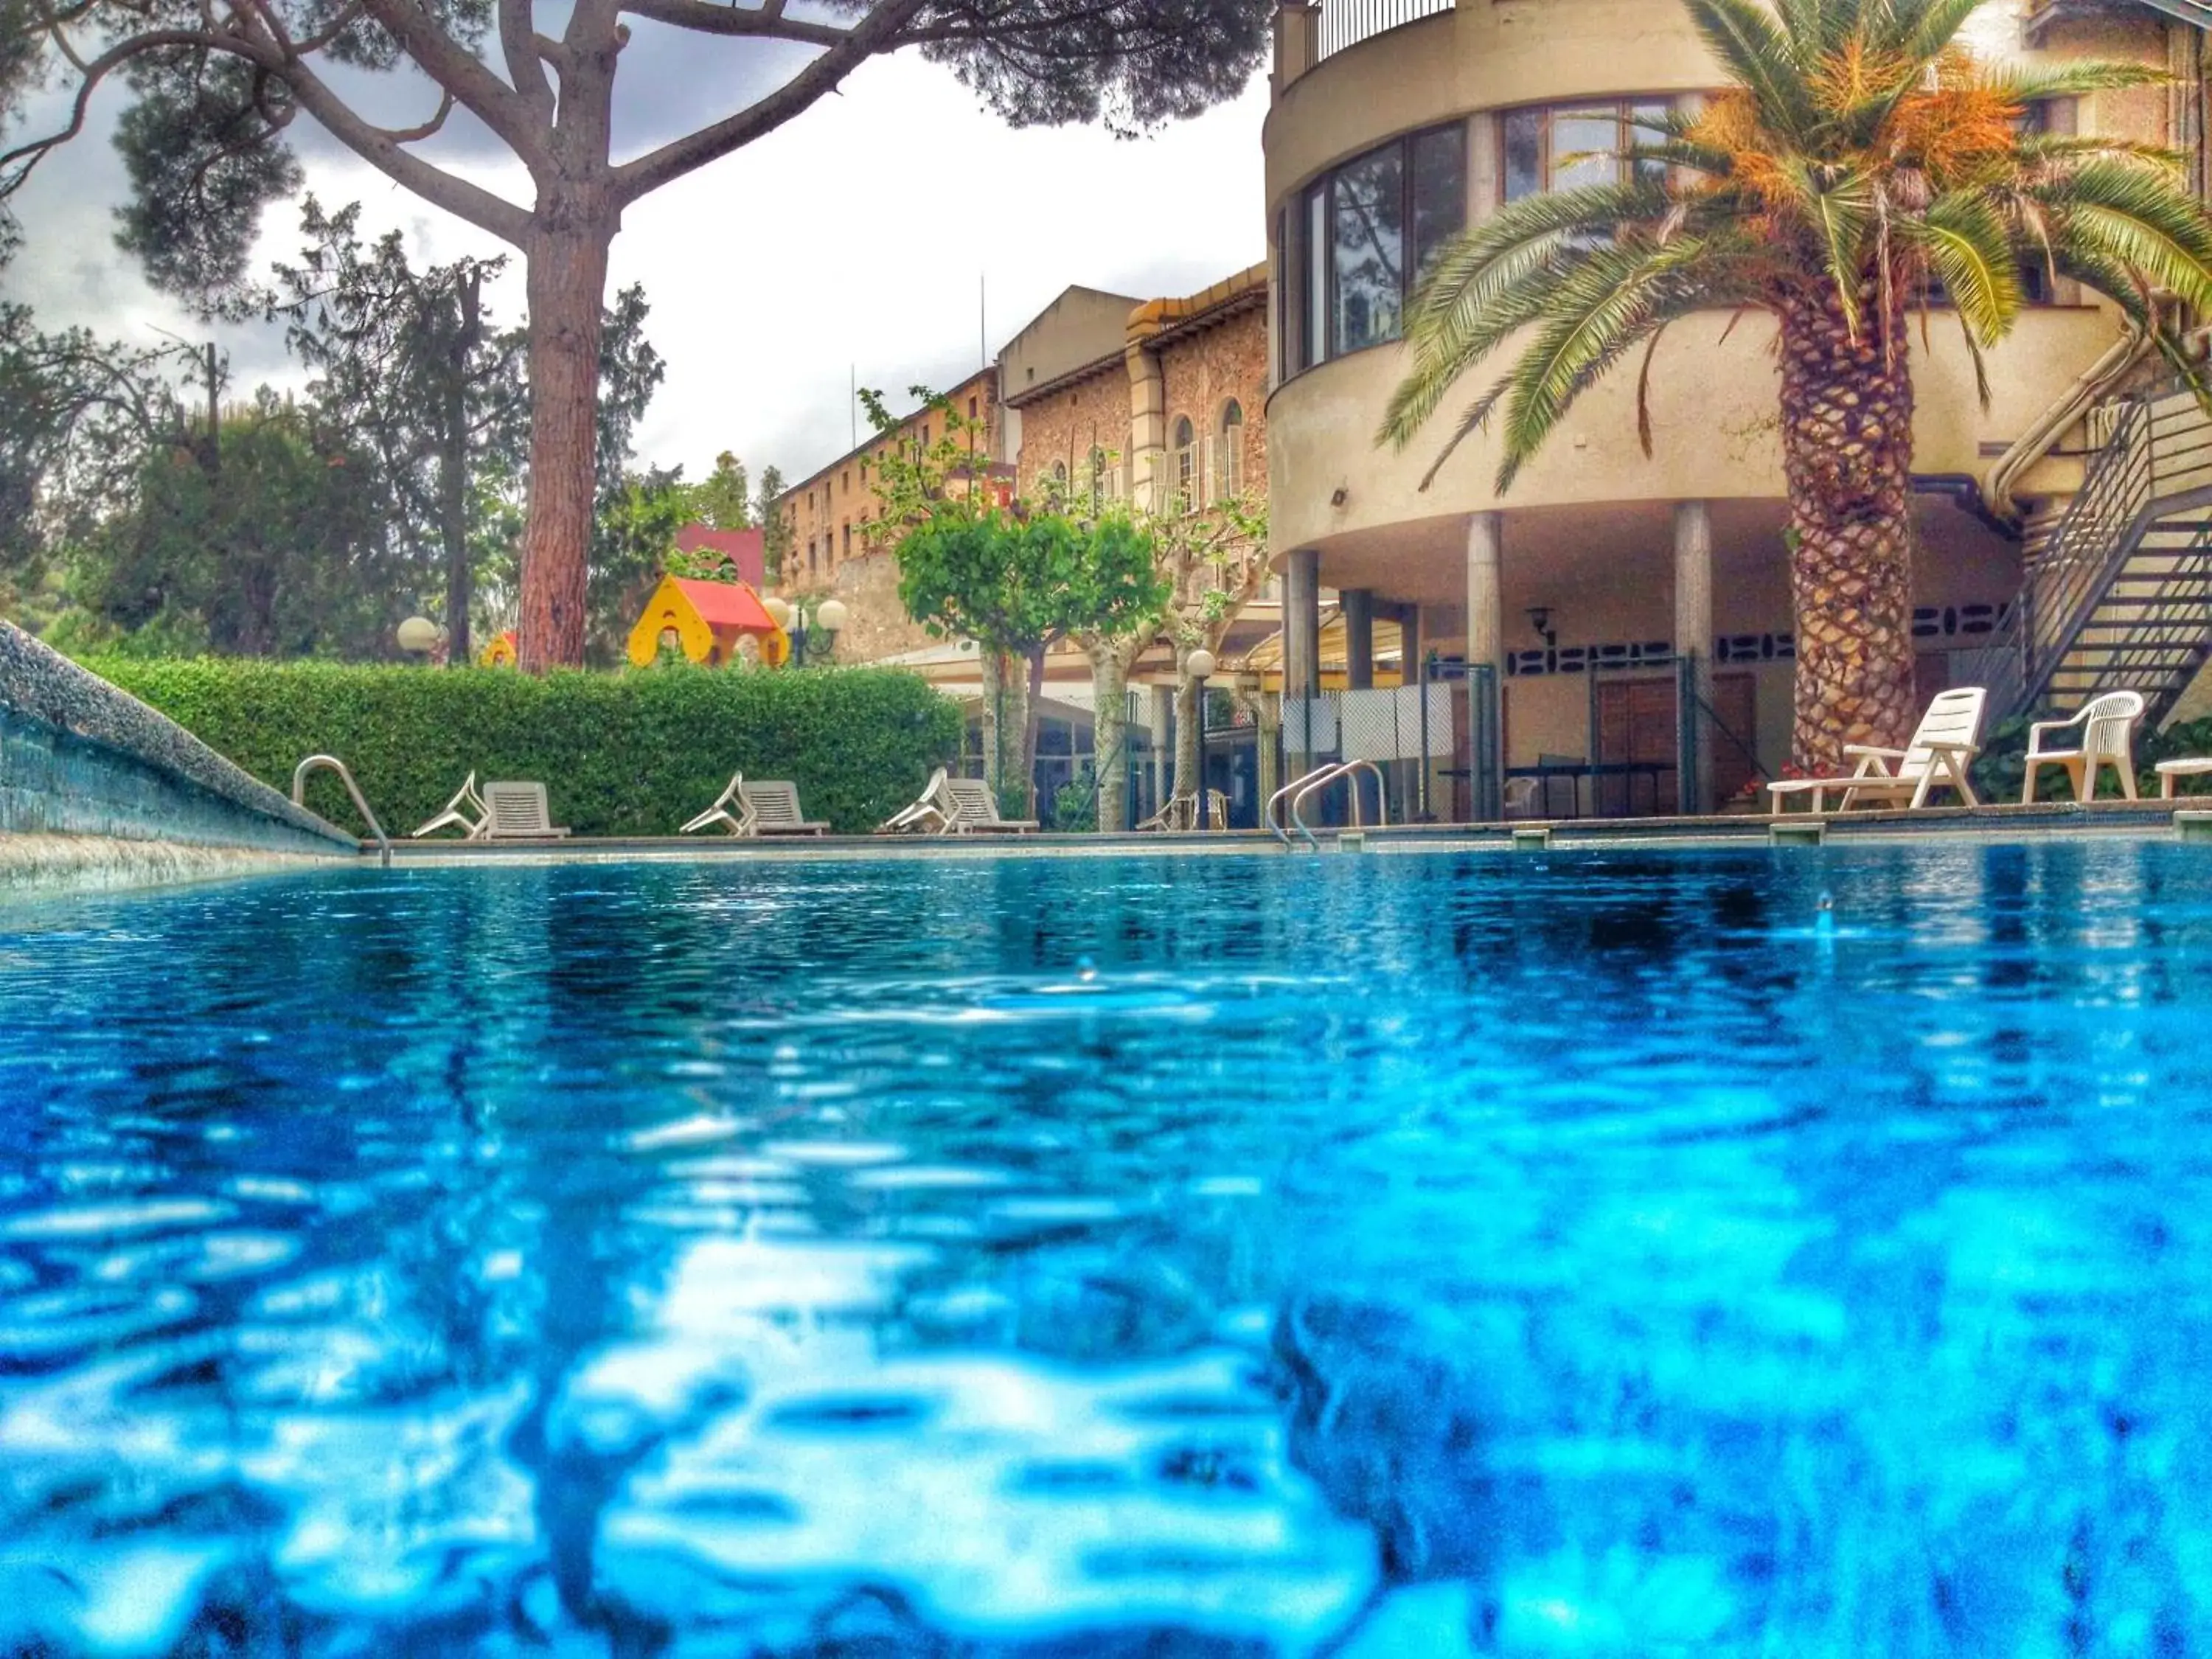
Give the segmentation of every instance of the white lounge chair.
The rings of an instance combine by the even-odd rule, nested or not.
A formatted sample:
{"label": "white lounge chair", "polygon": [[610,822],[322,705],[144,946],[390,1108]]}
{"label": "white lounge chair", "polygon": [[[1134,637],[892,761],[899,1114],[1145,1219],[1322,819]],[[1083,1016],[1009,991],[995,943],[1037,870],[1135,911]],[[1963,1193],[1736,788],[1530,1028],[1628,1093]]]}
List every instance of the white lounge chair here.
{"label": "white lounge chair", "polygon": [[410,833],[412,838],[422,838],[449,825],[463,829],[465,839],[472,840],[483,837],[489,821],[489,811],[477,790],[476,774],[471,771],[454,797],[432,818]]}
{"label": "white lounge chair", "polygon": [[1862,799],[1901,802],[1915,811],[1925,805],[1934,790],[1952,787],[1968,807],[1978,805],[1967,770],[1978,749],[1978,734],[1988,697],[1985,688],[1973,687],[1945,690],[1932,700],[1906,750],[1846,744],[1843,753],[1858,760],[1857,770],[1849,777],[1772,781],[1768,785],[1777,813],[1782,811],[1785,796],[1810,794],[1812,812],[1825,813],[1827,793],[1840,793],[1839,810],[1847,811]]}
{"label": "white lounge chair", "polygon": [[708,809],[685,823],[679,829],[678,834],[690,834],[720,822],[725,824],[732,836],[743,836],[749,833],[744,821],[744,805],[742,795],[743,775],[741,771],[735,774]]}
{"label": "white lounge chair", "polygon": [[[2094,799],[2099,769],[2106,763],[2115,767],[2124,798],[2132,800],[2137,797],[2135,764],[2132,758],[2132,730],[2147,706],[2142,695],[2130,690],[2101,694],[2065,720],[2036,722],[2030,726],[2021,804],[2033,803],[2039,769],[2049,764],[2063,767],[2071,780],[2077,802]],[[2079,726],[2082,729],[2073,747],[2045,746],[2046,740]]]}
{"label": "white lounge chair", "polygon": [[568,828],[550,825],[545,785],[537,781],[499,781],[484,783],[481,793],[488,811],[483,839],[567,837],[571,832]]}
{"label": "white lounge chair", "polygon": [[941,766],[934,771],[915,802],[894,815],[878,828],[878,834],[940,832],[949,827],[952,806],[945,789],[948,774]]}
{"label": "white lounge chair", "polygon": [[1025,833],[1036,830],[1040,825],[1036,820],[1012,820],[1002,817],[988,784],[981,779],[945,778],[943,790],[951,806],[946,830],[952,834],[981,833]]}
{"label": "white lounge chair", "polygon": [[832,827],[828,822],[805,820],[794,783],[788,781],[743,781],[740,776],[738,788],[744,808],[744,834],[754,836],[826,834]]}

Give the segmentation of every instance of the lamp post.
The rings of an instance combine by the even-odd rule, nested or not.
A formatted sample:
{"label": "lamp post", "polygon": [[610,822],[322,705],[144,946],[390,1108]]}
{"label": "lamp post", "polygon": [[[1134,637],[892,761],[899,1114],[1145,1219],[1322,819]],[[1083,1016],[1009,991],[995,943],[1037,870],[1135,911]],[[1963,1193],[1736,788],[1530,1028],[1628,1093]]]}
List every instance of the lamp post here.
{"label": "lamp post", "polygon": [[779,596],[770,596],[763,604],[771,620],[785,630],[792,646],[792,665],[805,666],[811,635],[820,634],[819,653],[827,659],[834,651],[835,635],[846,626],[850,613],[843,602],[834,598],[823,600],[814,610],[811,622],[803,606],[796,606]]}
{"label": "lamp post", "polygon": [[413,654],[428,656],[435,652],[447,639],[447,630],[430,618],[417,615],[406,618],[398,624],[395,631],[395,641],[401,649]]}
{"label": "lamp post", "polygon": [[1206,681],[1215,671],[1217,665],[1212,653],[1201,646],[1188,653],[1184,665],[1194,685],[1194,709],[1197,750],[1196,784],[1193,809],[1193,831],[1200,831],[1207,827],[1208,787],[1206,779],[1207,734],[1206,714]]}

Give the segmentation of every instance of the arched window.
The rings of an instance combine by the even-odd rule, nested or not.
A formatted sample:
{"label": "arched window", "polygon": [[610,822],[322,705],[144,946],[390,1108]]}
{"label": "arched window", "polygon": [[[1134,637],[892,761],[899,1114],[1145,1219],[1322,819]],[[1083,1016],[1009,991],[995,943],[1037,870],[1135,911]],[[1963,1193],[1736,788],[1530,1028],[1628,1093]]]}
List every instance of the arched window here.
{"label": "arched window", "polygon": [[1242,495],[1244,483],[1244,416],[1239,401],[1231,398],[1226,404],[1221,417],[1221,432],[1223,494],[1231,497]]}
{"label": "arched window", "polygon": [[1094,444],[1090,451],[1088,486],[1093,514],[1103,510],[1103,504],[1112,493],[1109,483],[1108,451],[1102,446]]}
{"label": "arched window", "polygon": [[1173,430],[1174,468],[1176,497],[1175,510],[1186,513],[1194,511],[1198,505],[1199,460],[1194,426],[1188,416],[1178,417]]}

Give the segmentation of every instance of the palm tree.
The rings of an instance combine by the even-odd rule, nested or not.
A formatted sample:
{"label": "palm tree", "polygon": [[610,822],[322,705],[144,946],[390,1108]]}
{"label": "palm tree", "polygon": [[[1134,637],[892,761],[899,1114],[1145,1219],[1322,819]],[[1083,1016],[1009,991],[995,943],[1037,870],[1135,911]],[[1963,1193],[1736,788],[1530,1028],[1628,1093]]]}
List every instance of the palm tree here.
{"label": "palm tree", "polygon": [[2069,276],[2112,300],[2203,396],[2202,376],[2180,344],[2180,307],[2212,313],[2212,221],[2185,190],[2174,155],[2124,140],[2027,131],[2023,118],[2035,102],[2162,79],[2144,66],[2079,62],[2039,71],[1980,64],[1954,39],[1980,0],[1778,0],[1772,14],[1751,0],[1683,0],[1729,82],[1696,113],[1671,116],[1650,142],[1625,148],[1626,181],[1527,198],[1509,205],[1441,254],[1410,307],[1406,335],[1413,363],[1392,398],[1377,441],[1409,445],[1461,376],[1513,341],[1518,353],[1466,411],[1441,454],[1499,416],[1501,495],[1580,395],[1641,344],[1638,422],[1646,454],[1651,450],[1646,392],[1653,349],[1662,330],[1695,312],[1764,310],[1777,321],[1782,441],[1797,634],[1794,750],[1800,766],[1832,770],[1845,743],[1900,744],[1913,724],[1910,587],[1911,323],[1937,287],[1956,316],[1988,401],[1982,350],[2006,335],[2024,303],[2024,272]]}

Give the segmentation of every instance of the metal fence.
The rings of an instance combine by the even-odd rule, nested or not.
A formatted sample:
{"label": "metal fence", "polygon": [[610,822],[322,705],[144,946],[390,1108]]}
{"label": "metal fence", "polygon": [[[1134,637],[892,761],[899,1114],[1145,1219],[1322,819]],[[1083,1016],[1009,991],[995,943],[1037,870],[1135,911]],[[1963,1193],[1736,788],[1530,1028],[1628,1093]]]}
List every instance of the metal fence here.
{"label": "metal fence", "polygon": [[1455,0],[1322,0],[1320,21],[1320,58],[1324,58],[1370,38],[1437,13],[1453,10]]}

